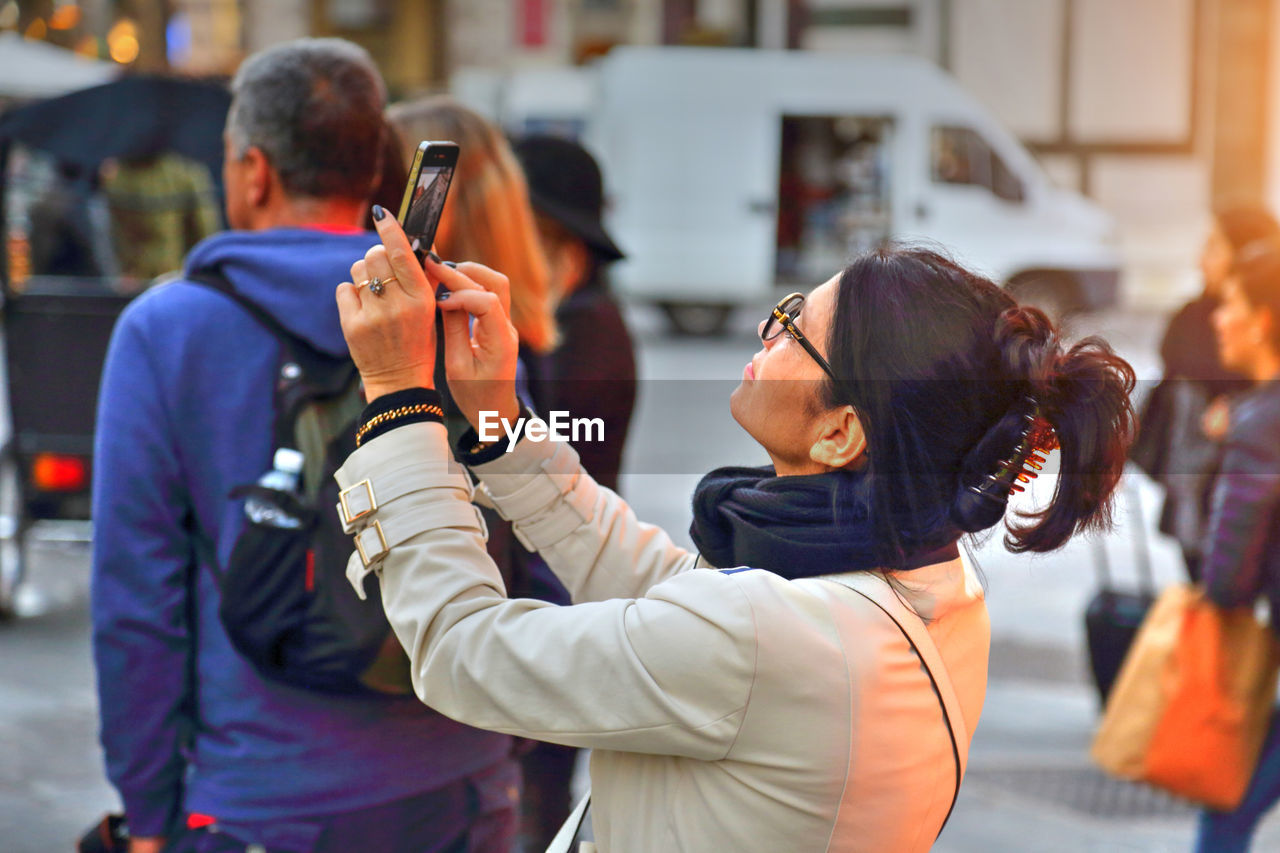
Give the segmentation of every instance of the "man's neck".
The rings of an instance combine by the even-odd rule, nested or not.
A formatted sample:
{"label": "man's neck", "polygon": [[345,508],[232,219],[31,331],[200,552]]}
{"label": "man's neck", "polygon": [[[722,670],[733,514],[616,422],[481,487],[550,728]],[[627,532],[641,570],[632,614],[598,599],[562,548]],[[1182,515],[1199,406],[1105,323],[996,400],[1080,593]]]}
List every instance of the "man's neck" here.
{"label": "man's neck", "polygon": [[359,230],[362,224],[365,208],[364,202],[351,200],[296,198],[257,211],[250,230],[265,230],[277,228],[313,228],[338,231]]}

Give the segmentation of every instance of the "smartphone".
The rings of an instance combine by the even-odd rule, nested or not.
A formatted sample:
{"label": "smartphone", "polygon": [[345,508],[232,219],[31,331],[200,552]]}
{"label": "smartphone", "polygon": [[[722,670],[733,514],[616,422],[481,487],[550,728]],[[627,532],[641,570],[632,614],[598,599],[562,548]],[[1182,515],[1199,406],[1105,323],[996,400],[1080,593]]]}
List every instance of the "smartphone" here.
{"label": "smartphone", "polygon": [[456,143],[447,141],[422,141],[418,147],[411,166],[398,218],[419,261],[431,250],[458,157],[460,148]]}

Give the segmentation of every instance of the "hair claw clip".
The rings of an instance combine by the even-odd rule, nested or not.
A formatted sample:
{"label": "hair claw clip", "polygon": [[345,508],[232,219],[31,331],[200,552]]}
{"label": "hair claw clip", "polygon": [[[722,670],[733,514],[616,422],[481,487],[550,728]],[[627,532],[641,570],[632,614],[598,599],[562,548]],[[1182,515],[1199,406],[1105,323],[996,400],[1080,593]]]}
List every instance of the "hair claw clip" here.
{"label": "hair claw clip", "polygon": [[995,472],[970,489],[980,494],[1003,498],[1026,491],[1024,485],[1038,477],[1048,459],[1048,454],[1059,447],[1058,439],[1052,425],[1042,416],[1039,404],[1034,398],[1028,397],[1025,401],[1030,404],[1030,409],[1024,416],[1025,423],[1019,440],[1010,456],[998,462]]}

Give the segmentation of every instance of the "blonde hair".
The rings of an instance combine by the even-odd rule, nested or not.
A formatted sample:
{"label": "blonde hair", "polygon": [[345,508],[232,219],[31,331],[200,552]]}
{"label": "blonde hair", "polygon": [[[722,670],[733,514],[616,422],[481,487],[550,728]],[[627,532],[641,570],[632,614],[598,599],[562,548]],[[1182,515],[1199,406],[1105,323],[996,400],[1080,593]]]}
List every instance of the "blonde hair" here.
{"label": "blonde hair", "polygon": [[536,353],[545,353],[557,346],[558,336],[551,305],[549,265],[537,230],[523,171],[499,128],[451,98],[440,96],[395,105],[388,110],[388,118],[399,130],[406,144],[406,157],[411,162],[419,140],[452,140],[460,146],[459,160],[435,240],[438,252],[448,259],[478,261],[501,272],[510,278],[512,320],[522,343]]}

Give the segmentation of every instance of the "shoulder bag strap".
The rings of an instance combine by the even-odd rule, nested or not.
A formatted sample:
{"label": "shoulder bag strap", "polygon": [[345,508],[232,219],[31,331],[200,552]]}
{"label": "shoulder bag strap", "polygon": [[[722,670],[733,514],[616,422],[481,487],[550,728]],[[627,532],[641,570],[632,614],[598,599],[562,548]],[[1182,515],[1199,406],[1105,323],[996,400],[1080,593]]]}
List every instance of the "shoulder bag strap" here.
{"label": "shoulder bag strap", "polygon": [[591,797],[589,789],[565,821],[546,849],[546,853],[570,853],[574,841],[582,827]]}
{"label": "shoulder bag strap", "polygon": [[919,616],[909,610],[884,578],[873,573],[857,572],[849,574],[821,576],[826,580],[832,581],[853,590],[875,604],[891,618],[917,652],[941,701],[942,708],[951,736],[955,764],[956,786],[950,807],[939,833],[944,829],[953,811],[967,764],[969,740],[961,707],[948,673],[935,644]]}
{"label": "shoulder bag strap", "polygon": [[[822,578],[845,586],[876,604],[894,622],[917,652],[941,701],[943,711],[951,736],[956,774],[956,786],[946,819],[939,831],[939,836],[951,816],[967,765],[969,741],[960,704],[937,648],[920,618],[906,608],[886,582],[868,573],[854,573],[845,575],[826,576]],[[546,853],[568,853],[582,826],[591,797],[588,790],[547,847]]]}

